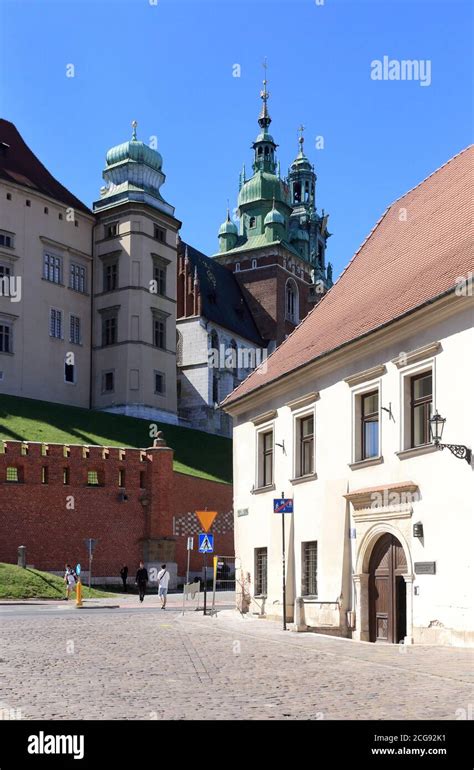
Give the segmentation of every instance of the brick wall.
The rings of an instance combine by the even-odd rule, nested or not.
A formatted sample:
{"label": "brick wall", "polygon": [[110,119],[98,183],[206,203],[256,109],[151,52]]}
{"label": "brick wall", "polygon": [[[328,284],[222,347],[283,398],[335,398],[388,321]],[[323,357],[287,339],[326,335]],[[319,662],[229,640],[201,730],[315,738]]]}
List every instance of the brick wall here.
{"label": "brick wall", "polygon": [[[62,570],[66,562],[87,564],[87,553],[84,539],[91,537],[98,541],[94,554],[93,573],[97,576],[116,576],[123,562],[128,564],[131,574],[141,560],[161,560],[164,554],[168,554],[168,561],[178,561],[178,574],[184,575],[185,567],[187,526],[179,535],[175,534],[175,518],[199,509],[211,508],[224,517],[232,509],[232,486],[173,472],[173,451],[163,443],[145,450],[30,443],[7,441],[0,444],[0,562],[17,563],[17,546],[26,545],[27,563],[44,570]],[[233,555],[233,530],[227,526],[220,544],[227,554]],[[17,469],[18,481],[7,481],[7,469]],[[90,485],[89,471],[97,475],[99,485]],[[119,499],[123,492],[127,497],[126,501]]]}

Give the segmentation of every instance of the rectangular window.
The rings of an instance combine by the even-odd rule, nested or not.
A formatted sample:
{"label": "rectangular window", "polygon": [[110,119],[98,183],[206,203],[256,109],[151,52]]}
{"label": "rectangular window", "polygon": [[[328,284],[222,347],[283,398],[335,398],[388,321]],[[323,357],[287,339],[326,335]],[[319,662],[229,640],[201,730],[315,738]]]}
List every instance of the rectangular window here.
{"label": "rectangular window", "polygon": [[50,328],[49,332],[50,336],[55,338],[62,339],[62,311],[52,308],[50,311]]}
{"label": "rectangular window", "polygon": [[317,541],[311,541],[302,543],[302,596],[317,596]]}
{"label": "rectangular window", "polygon": [[0,246],[14,249],[14,234],[6,232],[7,231],[0,231]]}
{"label": "rectangular window", "polygon": [[123,469],[119,469],[119,474],[118,485],[120,488],[124,488],[125,486],[125,470]]}
{"label": "rectangular window", "polygon": [[416,447],[430,442],[430,425],[429,421],[432,414],[433,388],[432,387],[432,371],[419,374],[411,378],[411,446]]}
{"label": "rectangular window", "polygon": [[259,434],[259,480],[258,487],[265,487],[273,484],[273,429]]}
{"label": "rectangular window", "polygon": [[4,323],[0,323],[0,352],[7,353],[13,353],[12,344],[12,329],[10,325]]}
{"label": "rectangular window", "polygon": [[267,596],[267,548],[255,548],[255,596]]}
{"label": "rectangular window", "polygon": [[62,262],[60,257],[48,253],[44,253],[43,260],[43,278],[48,281],[53,283],[60,284],[61,282],[62,266]]}
{"label": "rectangular window", "polygon": [[145,488],[145,472],[143,471],[141,471],[139,476],[140,482],[139,480],[140,486],[140,488],[143,489]]}
{"label": "rectangular window", "polygon": [[2,264],[0,264],[0,282],[3,278],[7,278],[11,276],[11,270],[10,266]]}
{"label": "rectangular window", "polygon": [[166,321],[163,319],[156,319],[156,317],[153,321],[153,341],[155,346],[162,349],[166,349]]}
{"label": "rectangular window", "polygon": [[105,238],[112,238],[117,236],[118,232],[118,223],[113,223],[105,225]]}
{"label": "rectangular window", "polygon": [[75,382],[75,366],[72,364],[65,363],[65,365],[64,378],[66,383],[74,384]]}
{"label": "rectangular window", "polygon": [[102,319],[102,346],[114,345],[117,341],[117,316],[110,316]]}
{"label": "rectangular window", "polygon": [[112,291],[118,289],[118,262],[112,262],[104,266],[104,284],[103,291]]}
{"label": "rectangular window", "polygon": [[100,484],[99,483],[98,472],[96,471],[88,471],[87,474],[87,484],[91,486],[95,486]]}
{"label": "rectangular window", "polygon": [[108,371],[103,374],[102,392],[106,393],[114,391],[114,371]]}
{"label": "rectangular window", "polygon": [[314,416],[311,415],[300,418],[298,422],[299,452],[297,474],[299,476],[311,475],[314,471]]}
{"label": "rectangular window", "polygon": [[154,264],[153,271],[153,278],[156,283],[156,288],[157,294],[164,296],[166,295],[166,267],[158,264]]}
{"label": "rectangular window", "polygon": [[164,373],[158,372],[155,371],[155,393],[162,395],[165,393],[165,377]]}
{"label": "rectangular window", "polygon": [[77,264],[71,263],[70,268],[70,288],[74,290],[82,293],[86,293],[86,268],[82,266]]}
{"label": "rectangular window", "polygon": [[362,460],[379,456],[379,395],[378,390],[361,395],[361,434]]}
{"label": "rectangular window", "polygon": [[160,242],[161,243],[165,243],[166,241],[166,233],[165,229],[162,228],[155,224],[154,227],[154,238]]}
{"label": "rectangular window", "polygon": [[19,482],[19,477],[18,468],[14,467],[7,467],[6,472],[6,481],[9,482]]}
{"label": "rectangular window", "polygon": [[72,315],[70,317],[70,342],[76,344],[81,344],[81,328],[80,317]]}
{"label": "rectangular window", "polygon": [[48,470],[49,472],[48,466],[42,466],[41,471],[41,483],[44,484],[48,484]]}

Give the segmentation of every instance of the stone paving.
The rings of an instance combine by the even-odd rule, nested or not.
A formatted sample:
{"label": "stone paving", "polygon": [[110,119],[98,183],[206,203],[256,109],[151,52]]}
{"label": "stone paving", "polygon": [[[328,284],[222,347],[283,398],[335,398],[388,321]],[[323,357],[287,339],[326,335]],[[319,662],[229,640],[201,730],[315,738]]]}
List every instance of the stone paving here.
{"label": "stone paving", "polygon": [[281,629],[280,624],[224,609],[214,618],[190,611],[182,615],[177,603],[165,612],[159,611],[156,599],[146,599],[147,607],[141,610],[133,599],[120,600],[121,609],[100,609],[101,605],[118,604],[107,600],[96,601],[97,612],[47,606],[22,614],[0,606],[0,706],[21,710],[22,719],[168,719],[457,719],[462,708],[472,716],[474,699],[474,650],[419,646],[410,647],[401,652],[399,646],[381,646],[313,634],[299,634]]}

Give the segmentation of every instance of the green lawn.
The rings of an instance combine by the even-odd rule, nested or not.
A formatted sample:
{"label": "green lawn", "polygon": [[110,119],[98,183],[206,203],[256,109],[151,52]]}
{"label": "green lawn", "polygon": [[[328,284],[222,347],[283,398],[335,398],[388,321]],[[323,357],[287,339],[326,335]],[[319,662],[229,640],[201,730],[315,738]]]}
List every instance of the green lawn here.
{"label": "green lawn", "polygon": [[[5,395],[0,395],[0,440],[14,440],[146,448],[154,444],[150,435],[150,421],[63,405]],[[158,423],[158,429],[162,430],[168,445],[174,449],[174,469],[187,474],[228,483],[232,482],[232,443],[230,439],[176,426]]]}
{"label": "green lawn", "polygon": [[[65,599],[65,585],[63,579],[49,573],[27,568],[24,569],[12,564],[0,563],[0,599]],[[106,598],[113,595],[101,590],[87,588],[83,586],[83,598]],[[70,600],[75,599],[75,594],[71,591]]]}

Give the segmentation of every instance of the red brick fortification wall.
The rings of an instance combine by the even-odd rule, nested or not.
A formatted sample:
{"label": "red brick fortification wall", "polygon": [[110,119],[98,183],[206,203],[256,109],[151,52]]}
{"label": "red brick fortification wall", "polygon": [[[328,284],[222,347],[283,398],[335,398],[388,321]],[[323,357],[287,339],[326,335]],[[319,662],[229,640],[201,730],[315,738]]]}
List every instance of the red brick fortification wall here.
{"label": "red brick fortification wall", "polygon": [[[91,537],[97,540],[93,563],[93,576],[118,576],[121,565],[127,562],[131,576],[141,560],[156,560],[152,555],[164,540],[174,541],[179,574],[183,575],[186,568],[186,527],[180,536],[175,533],[175,518],[185,512],[208,507],[226,515],[232,509],[232,486],[173,472],[173,451],[161,441],[155,447],[144,450],[13,442],[0,442],[0,562],[17,563],[17,546],[26,545],[27,563],[44,570],[61,571],[67,561],[72,564],[79,562],[88,569],[87,552],[84,540]],[[233,529],[221,541],[229,556],[233,554]],[[19,482],[7,481],[7,469],[16,469]],[[90,472],[97,475],[98,485],[91,484]]]}
{"label": "red brick fortification wall", "polygon": [[[233,504],[233,489],[232,485],[215,482],[197,478],[179,473],[175,473],[175,490],[173,512],[175,517],[176,547],[176,559],[179,566],[184,565],[184,571],[179,570],[179,575],[184,575],[185,566],[187,561],[187,535],[194,535],[194,549],[191,554],[190,565],[190,571],[200,571],[203,565],[203,555],[198,553],[198,540],[197,533],[203,529],[194,515],[195,510],[216,510],[218,514],[209,532],[214,534],[214,551],[216,555],[229,556],[234,556],[234,538],[232,508]],[[208,565],[212,564],[211,556],[208,560]]]}

